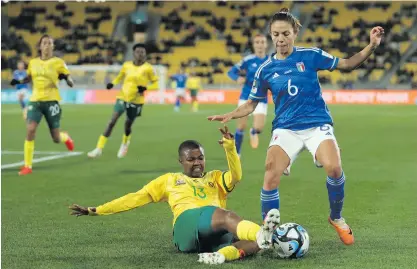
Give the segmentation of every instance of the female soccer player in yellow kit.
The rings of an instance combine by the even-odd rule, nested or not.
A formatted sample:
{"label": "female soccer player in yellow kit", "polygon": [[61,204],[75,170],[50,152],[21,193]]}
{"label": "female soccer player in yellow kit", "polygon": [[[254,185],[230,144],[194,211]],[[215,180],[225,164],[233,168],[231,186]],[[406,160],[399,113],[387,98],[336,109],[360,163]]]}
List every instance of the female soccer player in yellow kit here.
{"label": "female soccer player in yellow kit", "polygon": [[75,204],[70,207],[74,216],[91,215],[108,215],[133,209],[154,202],[168,201],[174,216],[173,223],[173,238],[174,244],[179,251],[186,253],[200,253],[198,262],[210,264],[220,264],[225,262],[239,259],[263,249],[270,247],[274,229],[279,225],[280,215],[278,210],[274,209],[269,212],[262,227],[254,223],[241,218],[233,212],[226,210],[226,202],[228,193],[232,192],[236,184],[240,182],[242,175],[241,164],[236,149],[233,137],[226,127],[220,130],[223,136],[219,142],[225,149],[229,170],[224,172],[217,170],[204,173],[205,163],[205,157],[203,148],[197,141],[191,140],[184,141],[179,147],[179,161],[183,167],[183,173],[168,173],[153,180],[135,193],[131,193],[100,206],[96,207],[83,207]]}
{"label": "female soccer player in yellow kit", "polygon": [[12,85],[27,83],[32,80],[33,86],[33,92],[27,107],[27,133],[24,145],[24,167],[21,168],[19,175],[26,175],[32,173],[32,165],[34,150],[34,141],[37,128],[43,116],[44,116],[49,127],[52,138],[55,143],[64,143],[71,152],[74,148],[74,143],[68,134],[60,131],[60,120],[62,112],[59,102],[61,100],[58,87],[59,80],[65,80],[69,87],[73,87],[74,83],[70,76],[69,71],[65,63],[62,59],[53,56],[54,42],[53,38],[48,35],[43,35],[39,42],[39,49],[40,57],[30,60],[27,72],[27,78],[20,80],[13,79],[11,82]]}
{"label": "female soccer player in yellow kit", "polygon": [[130,142],[131,134],[131,128],[136,118],[137,117],[141,116],[143,107],[145,101],[144,94],[145,90],[156,90],[158,87],[158,79],[151,64],[146,62],[146,50],[144,44],[135,44],[133,47],[134,61],[125,62],[119,74],[111,83],[107,84],[107,89],[113,88],[114,84],[119,84],[124,77],[122,90],[120,92],[115,103],[113,115],[104,132],[99,138],[96,148],[88,153],[89,158],[99,157],[119,117],[126,111],[125,131],[120,148],[117,155],[120,158],[124,157],[127,153]]}

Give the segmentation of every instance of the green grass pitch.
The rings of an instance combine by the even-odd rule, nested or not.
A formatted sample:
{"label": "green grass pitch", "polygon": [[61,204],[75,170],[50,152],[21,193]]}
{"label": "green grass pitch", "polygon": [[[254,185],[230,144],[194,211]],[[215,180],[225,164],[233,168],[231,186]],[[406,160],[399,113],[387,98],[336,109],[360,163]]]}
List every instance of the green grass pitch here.
{"label": "green grass pitch", "polygon": [[[116,156],[122,137],[123,122],[118,123],[101,158],[91,161],[85,154],[42,162],[34,165],[34,174],[24,177],[17,176],[18,167],[2,169],[2,255],[1,268],[183,268],[206,267],[196,263],[196,256],[177,253],[172,243],[172,217],[167,203],[153,204],[125,213],[104,217],[71,217],[67,208],[72,202],[87,206],[95,206],[139,189],[147,182],[166,172],[181,171],[177,159],[177,147],[184,139],[198,139],[206,149],[207,169],[227,169],[223,149],[217,144],[219,123],[208,123],[205,116],[229,111],[234,106],[222,105],[202,105],[198,113],[189,112],[190,107],[186,105],[181,113],[174,113],[171,106],[146,105],[142,117],[135,122],[130,150],[126,158],[119,160]],[[315,168],[308,152],[303,152],[293,167],[291,176],[283,178],[280,189],[282,222],[298,222],[307,229],[311,238],[310,252],[305,258],[298,260],[277,260],[265,255],[223,265],[226,268],[417,268],[417,108],[413,106],[340,106],[330,106],[335,122],[335,132],[342,150],[343,166],[347,177],[344,215],[352,227],[356,237],[355,245],[347,247],[340,242],[334,230],[327,224],[328,204],[324,170]],[[242,157],[243,179],[229,198],[228,208],[245,218],[260,222],[260,189],[262,185],[265,155],[270,135],[273,112],[270,106],[267,127],[262,135],[259,149],[251,150],[246,134]],[[93,149],[112,112],[112,105],[64,105],[62,127],[75,139],[76,151],[85,152]],[[18,105],[2,105],[2,151],[23,151],[25,128]],[[52,143],[44,120],[37,133],[35,150],[42,152],[55,151],[65,152],[65,146]],[[2,153],[2,165],[12,164],[23,160],[23,155]],[[229,125],[234,131],[235,122]],[[39,154],[35,158],[47,156]]]}

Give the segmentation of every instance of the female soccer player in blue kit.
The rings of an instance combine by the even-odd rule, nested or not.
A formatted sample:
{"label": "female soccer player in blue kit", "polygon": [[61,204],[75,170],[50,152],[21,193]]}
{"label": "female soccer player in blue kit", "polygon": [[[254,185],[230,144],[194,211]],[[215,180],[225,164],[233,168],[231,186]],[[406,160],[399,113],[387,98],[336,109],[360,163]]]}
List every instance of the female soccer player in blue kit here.
{"label": "female soccer player in blue kit", "polygon": [[270,25],[270,33],[277,52],[273,55],[257,70],[249,99],[246,103],[233,111],[224,115],[211,116],[207,119],[225,122],[246,116],[254,111],[260,100],[266,97],[268,88],[271,91],[275,105],[275,118],[273,122],[273,131],[266,159],[264,182],[261,194],[262,212],[263,216],[272,208],[279,208],[279,194],[278,190],[281,174],[289,174],[289,168],[301,151],[306,148],[310,151],[317,166],[323,166],[327,174],[327,186],[330,205],[330,214],[328,221],[334,227],[343,243],[349,245],[354,244],[354,237],[351,229],[341,215],[344,198],[344,187],[345,177],[341,164],[340,151],[333,130],[333,122],[328,109],[321,95],[321,88],[318,80],[317,71],[338,69],[345,70],[352,70],[359,66],[370,56],[380,43],[384,32],[382,27],[374,27],[370,32],[370,43],[361,51],[348,59],[337,58],[317,48],[309,48],[295,47],[294,43],[301,24],[287,9],[283,9],[273,16]]}
{"label": "female soccer player in blue kit", "polygon": [[[253,44],[254,54],[251,54],[245,57],[238,63],[229,70],[228,75],[231,79],[236,81],[241,85],[243,85],[240,97],[239,98],[238,106],[243,105],[248,100],[256,71],[267,59],[266,53],[267,45],[267,40],[265,36],[261,34],[257,34],[253,39]],[[259,100],[259,104],[253,112],[253,126],[250,130],[250,141],[252,148],[257,148],[259,143],[258,135],[264,127],[267,113],[267,98],[263,98],[265,99]],[[238,154],[241,155],[241,147],[248,118],[247,117],[243,117],[238,120],[235,136],[235,141]]]}

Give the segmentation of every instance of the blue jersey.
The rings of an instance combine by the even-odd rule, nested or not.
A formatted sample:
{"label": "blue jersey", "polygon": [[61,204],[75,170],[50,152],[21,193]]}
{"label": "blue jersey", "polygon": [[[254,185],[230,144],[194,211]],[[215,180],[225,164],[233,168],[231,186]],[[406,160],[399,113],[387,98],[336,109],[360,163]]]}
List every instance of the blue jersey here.
{"label": "blue jersey", "polygon": [[[255,74],[258,69],[269,57],[260,58],[253,54],[252,54],[243,58],[240,62],[235,65],[229,70],[227,74],[231,79],[236,81],[242,72],[244,72],[246,78],[245,83],[242,89],[240,97],[241,100],[248,100],[250,93],[252,84],[253,84]],[[267,98],[264,98],[261,102],[267,103]]]}
{"label": "blue jersey", "polygon": [[[13,73],[13,79],[20,80],[18,81],[22,80],[27,77],[27,73],[26,70],[15,70]],[[28,85],[26,84],[17,84],[16,87],[16,89],[20,90],[21,89],[28,89]]]}
{"label": "blue jersey", "polygon": [[176,83],[176,88],[179,88],[184,89],[186,87],[187,75],[183,74],[177,74],[172,76],[171,75],[171,79],[175,81]]}
{"label": "blue jersey", "polygon": [[302,130],[327,124],[334,124],[327,106],[324,101],[317,73],[320,70],[334,70],[338,64],[339,59],[318,48],[310,48],[294,47],[293,51],[285,60],[279,60],[273,55],[257,70],[251,92],[250,97],[251,100],[261,100],[267,96],[268,89],[271,91],[275,105],[275,118],[273,122],[273,129],[281,128],[283,129]]}

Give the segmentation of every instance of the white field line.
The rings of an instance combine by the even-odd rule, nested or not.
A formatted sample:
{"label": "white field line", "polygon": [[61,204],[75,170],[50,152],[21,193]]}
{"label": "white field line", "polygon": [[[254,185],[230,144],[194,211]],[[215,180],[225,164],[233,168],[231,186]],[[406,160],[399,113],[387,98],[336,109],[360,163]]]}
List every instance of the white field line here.
{"label": "white field line", "polygon": [[[53,160],[55,160],[68,157],[77,156],[83,154],[83,152],[61,152],[60,154],[54,155],[38,158],[33,159],[33,163],[38,163]],[[1,165],[1,169],[5,169],[17,167],[22,166],[24,165],[24,161],[20,161],[22,162],[18,162],[9,164]]]}

